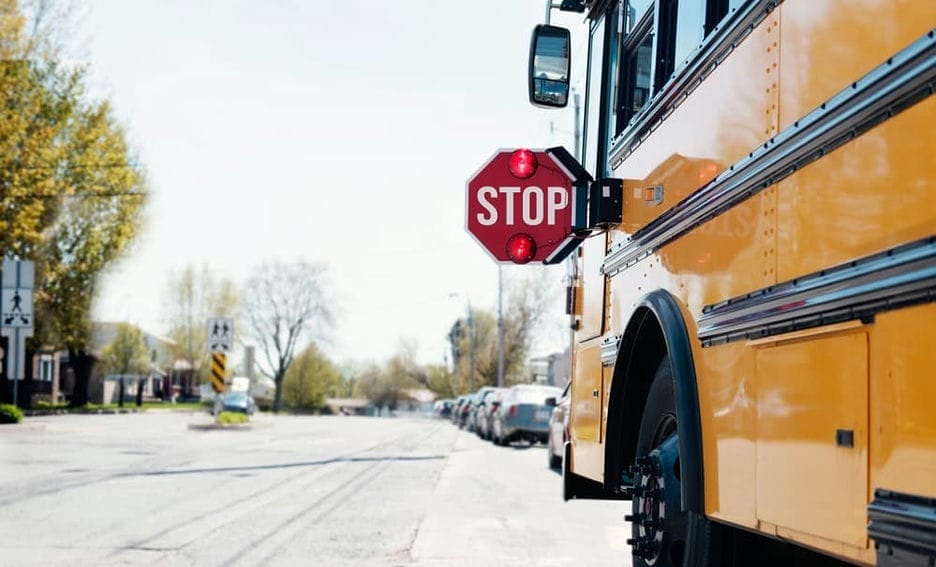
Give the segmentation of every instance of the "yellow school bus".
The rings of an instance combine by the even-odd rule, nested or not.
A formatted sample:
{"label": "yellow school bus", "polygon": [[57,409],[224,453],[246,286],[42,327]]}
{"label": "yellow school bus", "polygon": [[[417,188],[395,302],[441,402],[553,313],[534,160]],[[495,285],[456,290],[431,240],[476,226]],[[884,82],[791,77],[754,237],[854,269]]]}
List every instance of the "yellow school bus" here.
{"label": "yellow school bus", "polygon": [[797,565],[819,557],[860,564],[934,565],[936,554],[936,101],[936,0],[566,0],[547,2],[547,8],[583,12],[580,30],[538,25],[530,50],[530,98],[539,106],[564,106],[569,98],[569,38],[587,42],[585,86],[582,164],[600,185],[620,190],[622,209],[612,226],[586,232],[576,253],[571,312],[574,330],[570,430],[563,467],[565,497],[630,500],[634,565]]}

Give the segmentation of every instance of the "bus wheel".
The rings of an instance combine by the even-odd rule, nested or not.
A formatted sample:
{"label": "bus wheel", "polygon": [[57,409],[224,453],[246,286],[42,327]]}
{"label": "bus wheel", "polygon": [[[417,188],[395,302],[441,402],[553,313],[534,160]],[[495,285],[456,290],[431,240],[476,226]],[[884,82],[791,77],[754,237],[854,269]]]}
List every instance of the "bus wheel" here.
{"label": "bus wheel", "polygon": [[632,522],[633,536],[628,542],[633,547],[633,565],[659,567],[708,565],[712,556],[712,523],[702,516],[681,510],[680,461],[673,376],[669,360],[665,358],[658,367],[646,401],[637,441],[635,463],[627,470],[634,484],[628,488],[632,497],[633,513],[626,518]]}

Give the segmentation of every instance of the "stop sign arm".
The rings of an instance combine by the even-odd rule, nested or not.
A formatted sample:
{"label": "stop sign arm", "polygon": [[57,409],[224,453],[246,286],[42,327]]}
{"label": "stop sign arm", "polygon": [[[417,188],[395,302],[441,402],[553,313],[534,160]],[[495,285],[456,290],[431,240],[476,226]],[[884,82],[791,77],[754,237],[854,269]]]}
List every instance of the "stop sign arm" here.
{"label": "stop sign arm", "polygon": [[575,185],[584,184],[590,184],[594,179],[582,165],[562,146],[555,147],[546,149],[546,153],[550,155]]}
{"label": "stop sign arm", "polygon": [[547,264],[559,264],[585,239],[591,234],[591,230],[587,227],[588,200],[588,188],[593,178],[583,166],[562,146],[545,149],[549,155],[572,181],[573,187],[572,199],[573,203],[573,216],[572,231],[542,263]]}

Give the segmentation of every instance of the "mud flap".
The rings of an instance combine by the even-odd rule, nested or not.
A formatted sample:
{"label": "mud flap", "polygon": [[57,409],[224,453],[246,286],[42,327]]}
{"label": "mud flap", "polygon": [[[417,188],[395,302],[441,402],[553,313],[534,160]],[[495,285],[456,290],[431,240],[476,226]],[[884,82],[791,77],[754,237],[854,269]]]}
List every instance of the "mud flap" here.
{"label": "mud flap", "polygon": [[625,495],[612,493],[604,488],[603,484],[584,477],[571,472],[571,450],[572,444],[569,440],[564,443],[562,467],[562,496],[564,501],[579,499],[602,500],[630,500]]}

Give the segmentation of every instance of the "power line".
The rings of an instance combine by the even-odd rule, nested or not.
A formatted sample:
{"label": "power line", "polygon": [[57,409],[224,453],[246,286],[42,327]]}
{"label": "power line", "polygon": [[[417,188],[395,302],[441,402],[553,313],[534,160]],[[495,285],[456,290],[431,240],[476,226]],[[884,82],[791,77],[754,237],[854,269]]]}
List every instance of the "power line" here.
{"label": "power line", "polygon": [[34,171],[44,170],[77,169],[102,169],[125,168],[134,169],[138,168],[139,164],[133,163],[103,163],[99,164],[90,164],[84,165],[80,164],[68,165],[63,164],[57,165],[23,166],[16,167],[17,170]]}
{"label": "power line", "polygon": [[91,193],[86,193],[66,195],[60,194],[34,194],[18,195],[14,197],[0,197],[0,202],[9,200],[26,199],[50,199],[61,198],[65,199],[69,198],[74,199],[97,198],[132,197],[145,197],[150,195],[150,193],[144,192],[137,192],[131,191],[129,192],[113,192]]}

